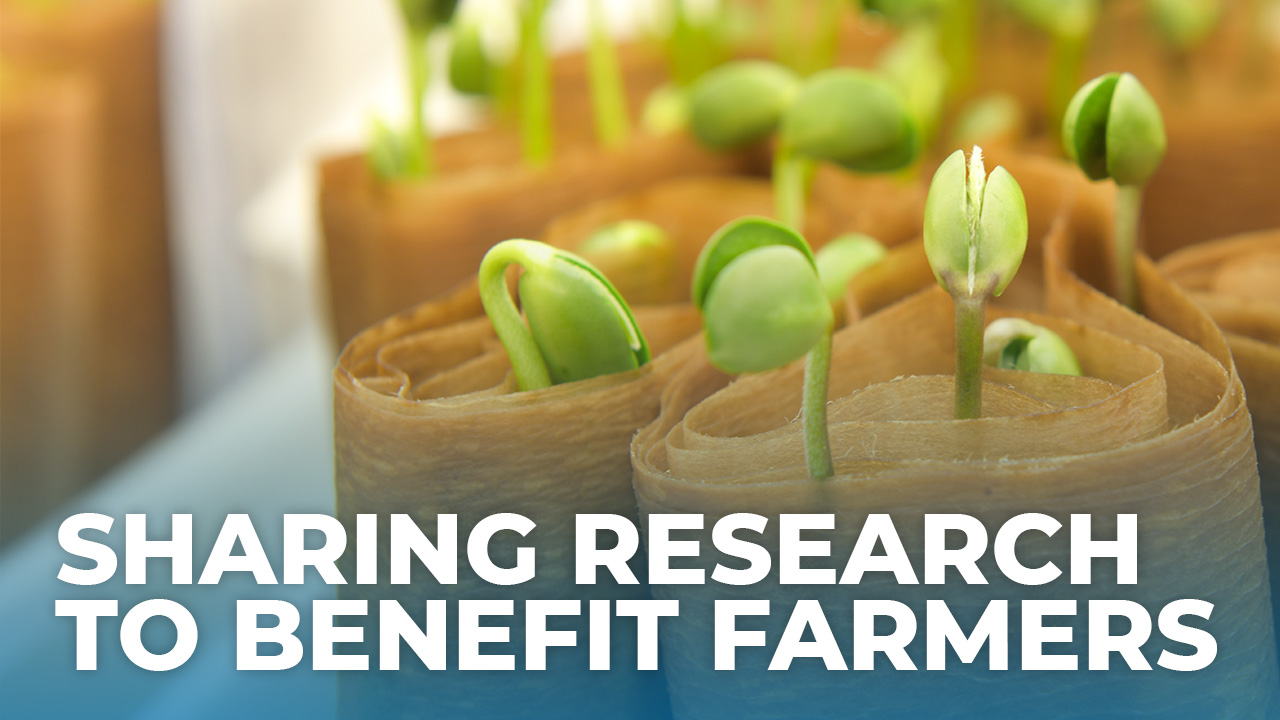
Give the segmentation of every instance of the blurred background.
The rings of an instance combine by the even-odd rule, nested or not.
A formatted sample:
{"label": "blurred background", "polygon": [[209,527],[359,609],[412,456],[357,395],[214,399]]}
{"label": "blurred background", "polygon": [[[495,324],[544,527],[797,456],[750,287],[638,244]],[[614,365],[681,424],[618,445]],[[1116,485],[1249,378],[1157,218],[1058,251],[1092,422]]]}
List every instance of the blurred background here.
{"label": "blurred background", "polygon": [[[316,158],[363,145],[371,116],[400,117],[406,113],[403,32],[395,0],[1,0],[0,5],[0,168],[0,257],[3,318],[0,406],[0,549],[183,416],[205,406],[272,351],[305,333],[322,334],[325,290],[319,276]],[[426,106],[432,127],[442,134],[474,125],[480,112],[443,82],[434,82]],[[545,25],[553,50],[582,44],[586,2],[556,2]],[[621,34],[632,32],[653,13],[638,0],[606,0],[607,20]],[[447,75],[447,36],[430,40],[436,75]]]}

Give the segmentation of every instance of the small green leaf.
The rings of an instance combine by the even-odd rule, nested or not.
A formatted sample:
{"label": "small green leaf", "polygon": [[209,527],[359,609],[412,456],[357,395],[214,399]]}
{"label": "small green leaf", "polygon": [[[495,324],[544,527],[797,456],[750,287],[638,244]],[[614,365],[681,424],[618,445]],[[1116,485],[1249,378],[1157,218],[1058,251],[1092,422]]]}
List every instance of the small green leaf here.
{"label": "small green leaf", "polygon": [[956,151],[941,164],[932,181],[925,206],[924,245],[927,256],[938,282],[955,297],[987,297],[1001,294],[1017,272],[1025,252],[1028,230],[1025,200],[1017,181],[1002,167],[998,167],[987,177],[981,158],[981,149],[976,147],[967,167],[963,151]]}
{"label": "small green leaf", "polygon": [[578,246],[577,251],[583,254],[602,253],[641,252],[657,248],[672,248],[674,243],[668,234],[659,226],[650,222],[638,220],[624,220],[599,228]]}
{"label": "small green leaf", "polygon": [[841,236],[829,242],[817,251],[815,255],[816,267],[825,292],[830,302],[835,303],[841,300],[847,290],[849,283],[855,275],[880,262],[887,255],[887,251],[883,245],[867,235],[853,233]]}
{"label": "small green leaf", "polygon": [[740,61],[723,65],[705,74],[692,88],[689,100],[690,127],[697,138],[707,147],[720,150],[737,148],[763,141],[775,130],[784,111],[790,104],[799,86],[799,79],[794,72],[775,63],[763,61]]}
{"label": "small green leaf", "polygon": [[695,265],[691,294],[693,305],[701,311],[710,287],[720,272],[737,257],[753,249],[773,245],[787,245],[800,252],[817,271],[811,248],[799,234],[783,225],[763,217],[745,217],[728,223],[717,231],[702,249]]}
{"label": "small green leaf", "polygon": [[[497,244],[486,255],[480,266],[479,280],[482,302],[497,334],[506,349],[521,391],[538,389],[551,384],[576,381],[641,367],[650,359],[649,348],[625,301],[598,270],[573,254],[534,241],[510,240]],[[523,322],[508,292],[504,274],[512,263],[524,268],[517,288],[528,323]]]}
{"label": "small green leaf", "polygon": [[606,278],[586,262],[561,251],[549,266],[526,271],[519,281],[519,296],[533,337],[547,364],[553,383],[557,384],[592,378],[640,367],[649,360],[648,348],[627,305]]}
{"label": "small green leaf", "polygon": [[918,132],[912,116],[901,96],[887,80],[862,70],[840,68],[817,73],[806,80],[782,119],[781,135],[783,144],[796,153],[834,162],[856,172],[887,172],[903,168],[914,160],[918,151]]}
{"label": "small green leaf", "polygon": [[984,334],[983,353],[984,363],[988,366],[1041,373],[1080,376],[1082,372],[1073,350],[1059,335],[1043,327],[1019,318],[1002,318],[989,324]]}
{"label": "small green leaf", "polygon": [[705,335],[709,358],[720,369],[733,373],[760,372],[783,366],[805,355],[833,324],[833,313],[810,258],[789,244],[754,248],[736,257],[719,273],[708,292],[704,312]]}
{"label": "small green leaf", "polygon": [[1025,21],[1045,32],[1056,37],[1073,38],[1084,38],[1091,32],[1097,20],[1099,7],[1098,0],[1004,0],[1006,4]]}
{"label": "small green leaf", "polygon": [[650,94],[646,101],[641,118],[641,125],[648,134],[655,136],[663,136],[684,130],[690,126],[690,105],[688,91],[673,84],[668,84],[659,87]]}
{"label": "small green leaf", "polygon": [[1119,78],[1111,104],[1111,111],[1106,130],[1107,160],[1109,174],[1118,183],[1124,185],[1141,185],[1146,183],[1157,170],[1167,147],[1167,143],[1161,113],[1155,101],[1134,75],[1126,73]]}
{"label": "small green leaf", "polygon": [[461,93],[473,95],[489,95],[493,89],[495,68],[487,54],[479,24],[473,20],[465,20],[460,16],[452,25],[452,44],[449,61],[449,77],[451,86]]}
{"label": "small green leaf", "polygon": [[1167,43],[1180,50],[1185,51],[1192,49],[1201,44],[1213,31],[1217,25],[1222,13],[1221,0],[1148,0],[1148,8],[1153,24]]}
{"label": "small green leaf", "polygon": [[1162,117],[1158,105],[1136,77],[1128,73],[1112,73],[1098,77],[1081,87],[1068,106],[1063,123],[1063,143],[1072,158],[1093,181],[1110,178],[1122,185],[1144,185],[1158,168],[1167,146]]}
{"label": "small green leaf", "polygon": [[1107,127],[1111,104],[1120,73],[1110,73],[1094,79],[1084,85],[1073,97],[1066,110],[1063,122],[1063,144],[1070,156],[1091,180],[1101,180],[1107,178]]}

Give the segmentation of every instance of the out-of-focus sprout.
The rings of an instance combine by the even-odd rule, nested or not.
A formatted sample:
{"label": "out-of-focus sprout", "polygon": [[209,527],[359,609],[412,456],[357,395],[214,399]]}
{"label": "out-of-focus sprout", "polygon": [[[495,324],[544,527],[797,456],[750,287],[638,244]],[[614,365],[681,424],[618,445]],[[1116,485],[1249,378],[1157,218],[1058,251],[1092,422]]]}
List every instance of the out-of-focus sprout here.
{"label": "out-of-focus sprout", "polygon": [[800,78],[791,70],[772,62],[747,60],[725,64],[707,73],[692,87],[689,98],[690,127],[701,143],[713,149],[724,150],[747,146],[764,140],[775,131],[784,111],[789,107],[800,87]]}
{"label": "out-of-focus sprout", "polygon": [[955,301],[956,326],[955,418],[972,419],[981,416],[983,330],[986,304],[991,297],[1000,295],[1015,275],[1025,251],[1027,240],[1027,211],[1022,191],[1015,179],[1002,167],[998,167],[987,177],[980,147],[975,147],[966,165],[964,153],[958,150],[942,163],[933,178],[926,202],[924,229],[925,251],[936,278]]}
{"label": "out-of-focus sprout", "polygon": [[773,62],[745,61],[725,65],[707,74],[693,89],[690,104],[690,124],[697,139],[713,149],[733,149],[763,141],[776,130],[778,134],[774,162],[774,183],[778,219],[791,228],[803,229],[808,180],[814,161],[830,161],[856,172],[873,173],[899,170],[913,162],[920,147],[915,123],[895,88],[887,80],[862,70],[844,68],[821,71],[802,81],[794,73]]}
{"label": "out-of-focus sprout", "polygon": [[807,79],[784,114],[780,130],[781,142],[794,152],[814,158],[833,162],[851,171],[865,173],[888,172],[903,168],[913,160],[918,150],[918,130],[900,95],[886,80],[868,72],[848,67],[821,72]]}
{"label": "out-of-focus sprout", "polygon": [[695,268],[692,289],[693,304],[703,313],[705,340],[710,361],[730,373],[760,372],[781,367],[807,354],[801,414],[807,467],[812,478],[823,479],[834,474],[827,428],[826,406],[834,315],[819,278],[811,249],[800,235],[784,225],[762,218],[741,218],[722,227],[703,248]]}
{"label": "out-of-focus sprout", "polygon": [[880,262],[887,254],[886,248],[872,237],[858,233],[849,233],[833,239],[817,251],[815,255],[816,268],[825,293],[832,304],[838,304],[843,297],[853,277],[864,270]]}
{"label": "out-of-focus sprout", "polygon": [[426,124],[424,109],[430,75],[428,41],[433,30],[449,22],[456,10],[457,0],[398,0],[397,5],[403,23],[409,82],[408,86],[409,124],[402,139],[380,121],[375,122],[368,156],[373,169],[383,178],[406,177],[424,178],[434,172],[434,159],[429,131]]}
{"label": "out-of-focus sprout", "polygon": [[1169,46],[1179,53],[1185,53],[1199,45],[1209,36],[1216,27],[1222,13],[1221,0],[1147,0],[1148,13],[1154,26]]}
{"label": "out-of-focus sprout", "polygon": [[1062,141],[1069,155],[1091,180],[1113,179],[1117,185],[1117,203],[1115,223],[1115,266],[1117,274],[1117,298],[1131,309],[1138,310],[1138,296],[1135,271],[1135,259],[1144,186],[1155,173],[1164,155],[1167,143],[1161,113],[1155,101],[1134,75],[1127,73],[1108,73],[1087,83],[1076,93],[1067,109],[1062,130]]}
{"label": "out-of-focus sprout", "polygon": [[736,4],[690,0],[666,0],[657,4],[663,19],[659,33],[667,55],[670,74],[675,84],[680,87],[688,87],[704,74],[725,60],[729,55],[728,47],[732,41],[731,35],[735,32],[734,24],[738,21]]}
{"label": "out-of-focus sprout", "polygon": [[983,360],[986,366],[1039,373],[1079,376],[1083,373],[1072,349],[1059,335],[1044,327],[1019,318],[1002,318],[989,323],[984,334]]}
{"label": "out-of-focus sprout", "polygon": [[664,136],[687,129],[690,123],[689,96],[688,91],[674,84],[665,84],[654,90],[647,99],[641,118],[641,125],[646,133],[655,136]]}
{"label": "out-of-focus sprout", "polygon": [[550,163],[553,150],[551,67],[543,39],[543,23],[550,0],[522,0],[520,8],[520,51],[522,73],[520,122],[522,151],[525,159],[530,165],[541,166]]}
{"label": "out-of-focus sprout", "polygon": [[625,142],[630,131],[630,119],[623,79],[613,41],[605,20],[600,0],[589,0],[589,25],[588,58],[590,89],[597,137],[603,147],[615,147]]}
{"label": "out-of-focus sprout", "polygon": [[778,218],[795,229],[803,228],[808,175],[814,161],[829,161],[858,173],[882,173],[903,169],[914,161],[920,149],[919,133],[911,114],[895,88],[883,78],[862,70],[839,68],[817,73],[806,80],[782,118],[775,161],[774,182],[778,200]]}
{"label": "out-of-focus sprout", "polygon": [[[521,391],[535,390],[562,383],[581,380],[641,367],[649,360],[649,348],[624,299],[597,269],[572,253],[530,240],[508,240],[495,245],[482,259],[478,279],[483,306],[509,356],[516,382]],[[507,269],[514,264],[524,269],[518,283],[518,293],[527,321],[527,326],[509,293],[506,278]]]}
{"label": "out-of-focus sprout", "polygon": [[899,90],[916,122],[922,146],[928,146],[938,126],[947,94],[949,75],[948,66],[938,47],[937,31],[928,24],[909,27],[881,58],[880,67],[882,72]]}
{"label": "out-of-focus sprout", "polygon": [[656,304],[672,301],[672,284],[675,268],[676,245],[667,232],[655,224],[639,220],[623,220],[599,228],[578,246],[577,252],[598,268],[614,285],[623,297],[633,304]]}
{"label": "out-of-focus sprout", "polygon": [[949,4],[950,0],[862,0],[863,7],[866,11],[884,16],[890,22],[900,27],[906,27],[933,19],[945,6]]}
{"label": "out-of-focus sprout", "polygon": [[807,74],[827,69],[835,65],[839,47],[841,16],[848,8],[857,8],[858,4],[849,0],[817,0],[818,5],[812,34],[807,44],[809,53],[797,60],[801,63],[798,69]]}
{"label": "out-of-focus sprout", "polygon": [[1098,0],[1005,0],[1006,4],[1025,20],[1049,35],[1054,43],[1048,88],[1047,108],[1051,131],[1059,128],[1066,107],[1073,91],[1079,84],[1087,46],[1097,21],[1099,6]]}
{"label": "out-of-focus sprout", "polygon": [[1026,127],[1025,112],[1016,98],[1005,94],[992,94],[977,98],[960,110],[951,130],[950,145],[964,147],[979,145],[989,146],[1014,143],[1023,137]]}
{"label": "out-of-focus sprout", "polygon": [[865,11],[883,16],[890,23],[898,27],[904,34],[919,33],[927,36],[934,52],[946,59],[941,61],[945,70],[943,90],[958,92],[966,89],[973,75],[973,50],[976,40],[976,11],[975,0],[862,0]]}
{"label": "out-of-focus sprout", "polygon": [[494,91],[496,69],[485,46],[480,24],[463,13],[459,13],[452,24],[452,43],[449,62],[449,78],[451,86],[460,93],[471,95],[488,95]]}

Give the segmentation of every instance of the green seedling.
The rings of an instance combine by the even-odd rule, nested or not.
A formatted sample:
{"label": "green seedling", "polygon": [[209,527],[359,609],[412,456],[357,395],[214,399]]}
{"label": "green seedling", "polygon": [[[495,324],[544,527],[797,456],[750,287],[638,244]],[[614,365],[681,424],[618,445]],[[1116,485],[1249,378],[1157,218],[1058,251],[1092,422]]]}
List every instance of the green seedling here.
{"label": "green seedling", "polygon": [[638,220],[623,220],[599,228],[577,247],[577,252],[590,261],[608,277],[623,296],[634,303],[653,304],[671,301],[672,288],[677,250],[676,243],[664,229],[650,222]]}
{"label": "green seedling", "polygon": [[849,284],[854,276],[884,259],[888,251],[880,242],[864,234],[851,233],[834,238],[815,253],[816,268],[825,293],[832,304],[839,303],[846,292]]}
{"label": "green seedling", "polygon": [[[972,79],[977,15],[976,0],[863,0],[863,6],[868,12],[883,16],[889,23],[897,27],[903,35],[922,34],[930,38],[931,50],[944,58],[941,62],[944,69],[942,91],[960,92],[967,88]],[[936,81],[926,78],[925,84]]]}
{"label": "green seedling", "polygon": [[782,66],[764,61],[743,61],[719,67],[700,80],[692,90],[690,101],[690,125],[697,139],[713,149],[735,149],[758,143],[775,134],[774,183],[778,219],[796,230],[803,228],[808,181],[815,162],[828,161],[859,173],[889,172],[908,166],[920,150],[916,125],[896,89],[886,80],[865,71],[845,68],[823,71],[803,80]]}
{"label": "green seedling", "polygon": [[694,0],[666,0],[664,11],[668,22],[665,28],[659,31],[660,41],[666,53],[671,78],[678,87],[687,88],[703,75],[728,57],[740,19],[737,14],[740,9],[735,4],[698,2]]}
{"label": "green seedling", "polygon": [[686,89],[674,84],[665,84],[654,90],[647,99],[641,118],[641,125],[646,133],[656,137],[668,135],[688,129],[690,121],[689,96]]}
{"label": "green seedling", "polygon": [[920,137],[920,145],[928,146],[939,124],[946,99],[950,74],[946,59],[939,50],[938,34],[934,27],[926,24],[909,27],[880,59],[880,71],[897,87],[914,118]]}
{"label": "green seedling", "polygon": [[955,416],[959,420],[977,418],[981,413],[983,330],[986,305],[990,299],[1001,294],[1015,275],[1025,251],[1028,231],[1026,205],[1020,186],[1010,173],[999,166],[987,176],[980,147],[975,147],[967,164],[963,151],[956,151],[943,162],[933,178],[926,202],[924,229],[925,250],[936,279],[955,301],[956,327]]}
{"label": "green seedling", "polygon": [[690,128],[701,143],[714,150],[729,150],[758,143],[772,135],[800,88],[801,78],[792,71],[775,63],[764,61],[740,61],[723,65],[707,73],[692,87],[689,97],[689,112]]}
{"label": "green seedling", "polygon": [[977,98],[960,110],[951,129],[950,140],[952,146],[969,147],[976,145],[1010,144],[1022,138],[1026,123],[1025,114],[1021,105],[1016,98],[1005,94],[992,94]]}
{"label": "green seedling", "polygon": [[1096,25],[1099,9],[1099,0],[1005,0],[1006,4],[1019,16],[1052,38],[1053,48],[1048,87],[1047,110],[1051,129],[1059,128],[1067,105],[1073,91],[1079,84],[1088,43]]}
{"label": "green seedling", "polygon": [[1039,373],[1080,376],[1082,372],[1078,361],[1070,346],[1057,334],[1046,328],[1019,318],[1003,318],[994,321],[987,326],[984,336],[983,362],[990,367]]}
{"label": "green seedling", "polygon": [[495,63],[485,45],[481,24],[478,18],[469,17],[464,13],[458,13],[452,25],[452,40],[449,63],[449,77],[451,86],[459,92],[467,95],[486,96],[490,95],[496,90],[497,74],[502,71]]}
{"label": "green seedling", "polygon": [[520,124],[522,152],[526,163],[535,166],[544,166],[550,163],[553,151],[552,104],[552,89],[551,66],[543,38],[543,24],[550,0],[523,0],[520,7],[520,31],[519,36],[521,76],[520,95]]}
{"label": "green seedling", "polygon": [[375,171],[382,177],[426,177],[434,172],[434,155],[424,112],[430,74],[428,41],[434,29],[449,22],[456,10],[458,0],[397,0],[404,27],[409,81],[408,85],[409,125],[403,137],[398,137],[384,124],[379,121],[374,126],[369,159]]}
{"label": "green seedling", "polygon": [[1155,173],[1164,155],[1167,144],[1161,113],[1156,103],[1137,78],[1128,73],[1110,73],[1094,79],[1079,89],[1067,109],[1062,130],[1062,141],[1069,155],[1091,180],[1113,179],[1117,186],[1117,200],[1114,246],[1118,299],[1132,309],[1138,310],[1135,258],[1144,186]]}
{"label": "green seedling", "polygon": [[[531,240],[508,240],[495,245],[482,260],[478,277],[482,303],[500,341],[506,349],[519,390],[526,391],[638,368],[650,360],[649,348],[626,302],[603,274],[577,255]],[[527,323],[521,317],[506,283],[507,271],[513,264],[523,269],[517,289]]]}
{"label": "green seedling", "polygon": [[1221,0],[1147,0],[1147,9],[1153,25],[1165,42],[1178,53],[1186,53],[1203,43],[1216,27],[1222,14]]}
{"label": "green seedling", "polygon": [[588,64],[593,112],[598,140],[603,147],[615,147],[625,142],[630,132],[630,118],[623,79],[613,41],[606,24],[600,0],[589,0],[589,13]]}
{"label": "green seedling", "polygon": [[826,406],[834,315],[818,275],[813,254],[807,242],[796,231],[769,219],[748,217],[731,222],[718,231],[704,247],[696,263],[692,287],[693,303],[703,313],[705,342],[711,363],[729,373],[761,372],[781,367],[807,354],[801,415],[808,472],[816,480],[834,475],[827,426]]}
{"label": "green seedling", "polygon": [[808,177],[815,162],[831,162],[851,171],[861,173],[885,173],[900,170],[914,162],[921,148],[920,135],[913,116],[898,91],[884,78],[862,70],[841,68],[820,72],[806,79],[781,119],[775,156],[774,184],[778,202],[779,219],[796,229],[803,228]]}

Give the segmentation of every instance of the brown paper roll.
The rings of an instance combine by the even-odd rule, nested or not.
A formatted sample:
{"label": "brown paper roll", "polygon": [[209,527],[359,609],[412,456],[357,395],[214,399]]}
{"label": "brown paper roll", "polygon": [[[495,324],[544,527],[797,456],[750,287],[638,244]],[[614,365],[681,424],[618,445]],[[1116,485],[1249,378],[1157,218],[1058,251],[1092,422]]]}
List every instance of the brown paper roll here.
{"label": "brown paper roll", "polygon": [[738,173],[752,165],[749,156],[711,153],[700,148],[691,139],[679,135],[660,138],[639,136],[618,151],[587,149],[563,153],[550,168],[540,170],[518,165],[469,166],[466,172],[444,173],[432,181],[416,184],[384,184],[374,178],[361,155],[351,155],[327,161],[321,168],[320,208],[327,257],[333,317],[337,338],[341,343],[372,322],[450,289],[474,272],[487,248],[504,239],[538,236],[551,219],[578,205],[637,189],[658,181],[686,175]]}
{"label": "brown paper roll", "polygon": [[[65,139],[68,147],[42,155],[4,138],[5,195],[46,187],[46,200],[81,194],[57,209],[58,222],[87,229],[73,251],[62,242],[60,252],[75,252],[77,287],[57,303],[78,303],[79,323],[52,332],[77,334],[78,378],[60,378],[76,388],[80,409],[58,423],[62,439],[78,438],[56,452],[75,459],[58,471],[68,473],[46,500],[65,499],[70,489],[90,480],[163,428],[173,416],[176,389],[160,119],[158,3],[121,0],[45,8],[15,0],[0,1],[0,41],[7,61],[33,68],[47,67],[76,74],[92,93],[97,106],[87,124]],[[6,476],[15,482],[41,484],[40,478],[8,473],[10,452],[23,455],[25,440],[3,437]],[[53,187],[67,171],[78,176],[65,182],[88,184],[72,188]],[[4,215],[45,211],[13,207],[6,198]],[[37,507],[13,507],[30,520],[39,517]],[[48,101],[58,105],[61,90],[51,90]],[[65,122],[60,120],[44,132],[55,133]],[[63,113],[60,106],[32,112]],[[71,163],[85,165],[72,171],[63,166]],[[40,402],[60,402],[47,394]],[[69,156],[71,147],[84,158]],[[5,243],[24,240],[11,235]]]}
{"label": "brown paper roll", "polygon": [[0,517],[0,543],[10,540],[70,496],[91,476],[94,460],[89,423],[93,408],[87,400],[93,369],[84,352],[93,302],[86,287],[94,269],[88,265],[95,244],[93,183],[97,169],[94,140],[99,108],[93,84],[75,73],[38,71],[6,64],[0,68],[0,230],[0,447],[0,492],[4,497]]}
{"label": "brown paper roll", "polygon": [[[716,519],[731,513],[835,513],[836,530],[810,535],[831,540],[834,560],[810,565],[841,568],[868,513],[889,513],[919,574],[923,514],[962,513],[980,518],[990,531],[1017,512],[1045,512],[1065,523],[1070,513],[1094,514],[1095,537],[1113,538],[1116,513],[1137,513],[1139,525],[1138,585],[1117,585],[1113,565],[1090,586],[1070,586],[1065,577],[1037,589],[1012,584],[984,557],[988,585],[897,585],[885,572],[868,575],[859,586],[780,586],[776,566],[764,583],[748,587],[653,585],[654,596],[681,600],[681,618],[663,628],[663,657],[677,717],[823,717],[854,712],[867,717],[1134,717],[1261,718],[1275,712],[1277,682],[1255,458],[1243,395],[1225,340],[1210,319],[1149,263],[1142,262],[1140,284],[1150,320],[1128,313],[1080,278],[1097,276],[1105,227],[1085,205],[1081,223],[1058,224],[1045,249],[1047,306],[1054,316],[1033,316],[1065,337],[1081,360],[1086,378],[988,371],[982,421],[951,421],[954,340],[951,300],[935,289],[878,312],[836,333],[829,411],[837,477],[819,484],[806,478],[798,416],[802,370],[799,365],[731,382],[701,360],[677,377],[664,395],[662,416],[633,442],[636,490],[643,520],[651,513],[705,513],[701,568],[725,559],[713,552],[709,530]],[[923,667],[924,600],[944,598],[967,632],[989,599],[1131,598],[1154,612],[1174,599],[1195,598],[1215,603],[1209,628],[1219,644],[1215,663],[1200,672],[989,672],[949,660],[947,673],[826,671],[814,660],[783,673],[765,671],[770,651],[739,650],[737,672],[712,671],[712,601],[718,598],[770,598],[774,615],[756,623],[774,644],[796,599],[819,599],[847,661],[852,636],[850,602],[855,599],[896,599],[913,608],[921,625],[912,648],[917,667]],[[1069,565],[1065,536],[1022,544],[1017,552],[1029,568],[1050,559],[1063,569]],[[1073,651],[1084,665],[1084,604],[1080,605]],[[762,542],[777,558],[777,523],[771,522]],[[1156,634],[1145,649],[1152,665],[1166,643]],[[1011,664],[1016,669],[1017,621],[1013,619]],[[1010,167],[1025,189],[1032,183]]]}
{"label": "brown paper roll", "polygon": [[[515,599],[517,619],[523,613],[522,599],[622,599],[647,597],[646,586],[574,586],[574,513],[613,513],[635,518],[628,449],[633,432],[657,416],[659,391],[697,345],[679,342],[698,332],[698,316],[688,307],[641,309],[635,312],[655,353],[655,360],[640,370],[524,393],[513,393],[507,360],[486,318],[463,320],[473,309],[466,294],[390,319],[358,335],[343,352],[334,375],[337,515],[351,529],[358,513],[407,513],[434,539],[437,513],[457,513],[460,539],[483,517],[498,513],[520,513],[538,524],[522,544],[536,547],[537,578],[521,586],[501,587],[485,584],[462,562],[457,585],[442,586],[424,573],[408,586],[389,586],[385,538],[379,560],[381,585],[344,585],[342,597],[371,600],[396,599],[420,622],[425,599]],[[615,671],[588,673],[584,602],[578,649],[552,652],[547,672],[455,672],[457,655],[451,650],[449,672],[428,672],[410,655],[402,672],[355,673],[339,678],[339,717],[364,718],[375,712],[440,717],[659,717],[667,712],[658,674],[635,672],[635,626],[615,623],[613,653]],[[516,542],[500,537],[494,541],[495,563],[512,567]],[[523,623],[516,619],[511,634],[518,668],[523,668]],[[454,647],[456,621],[451,616],[450,644]],[[354,557],[346,557],[345,572],[352,572]]]}
{"label": "brown paper roll", "polygon": [[[1182,286],[1224,331],[1245,389],[1253,423],[1261,480],[1261,491],[1270,563],[1273,568],[1280,568],[1280,293],[1280,231],[1275,230],[1224,239],[1190,247],[1166,257],[1161,263],[1161,269]],[[1280,599],[1280,573],[1272,573],[1272,603]]]}

